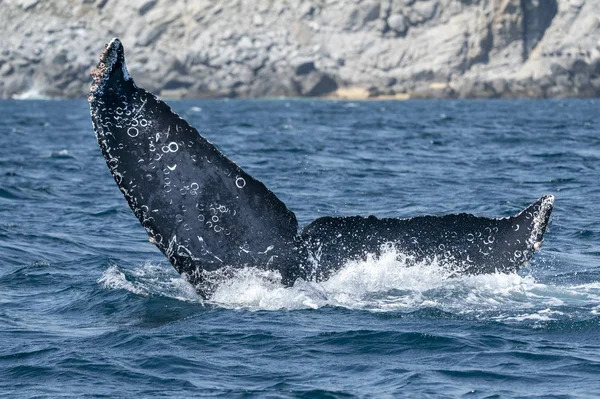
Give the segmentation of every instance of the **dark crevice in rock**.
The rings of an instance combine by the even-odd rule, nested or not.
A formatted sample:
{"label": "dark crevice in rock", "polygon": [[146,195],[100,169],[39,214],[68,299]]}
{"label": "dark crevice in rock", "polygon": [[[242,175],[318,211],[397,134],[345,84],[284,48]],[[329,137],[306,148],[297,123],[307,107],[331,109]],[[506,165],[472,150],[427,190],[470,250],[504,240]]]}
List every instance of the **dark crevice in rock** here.
{"label": "dark crevice in rock", "polygon": [[526,61],[533,50],[551,24],[558,11],[558,5],[557,0],[521,0],[521,6],[523,14],[522,24],[523,36],[523,61]]}
{"label": "dark crevice in rock", "polygon": [[308,62],[303,62],[296,66],[295,73],[297,75],[305,75],[315,70],[317,70],[313,61],[306,61]]}
{"label": "dark crevice in rock", "polygon": [[138,11],[139,15],[143,16],[144,15],[152,9],[157,4],[157,0],[147,0],[139,7]]}
{"label": "dark crevice in rock", "polygon": [[301,75],[298,79],[294,81],[297,92],[301,94],[302,96],[313,97],[321,96],[329,94],[337,90],[338,86],[337,82],[329,75],[318,70],[314,70],[306,75]]}
{"label": "dark crevice in rock", "polygon": [[382,11],[382,20],[384,21],[384,25],[382,29],[382,35],[385,35],[391,29],[388,23],[388,18],[390,17],[391,13],[391,2],[387,4],[387,6]]}
{"label": "dark crevice in rock", "polygon": [[479,52],[473,55],[468,61],[466,68],[463,72],[469,69],[474,65],[479,63],[486,64],[489,62],[490,56],[490,52],[492,51],[494,44],[494,38],[491,23],[485,28],[485,33],[481,36],[478,44]]}

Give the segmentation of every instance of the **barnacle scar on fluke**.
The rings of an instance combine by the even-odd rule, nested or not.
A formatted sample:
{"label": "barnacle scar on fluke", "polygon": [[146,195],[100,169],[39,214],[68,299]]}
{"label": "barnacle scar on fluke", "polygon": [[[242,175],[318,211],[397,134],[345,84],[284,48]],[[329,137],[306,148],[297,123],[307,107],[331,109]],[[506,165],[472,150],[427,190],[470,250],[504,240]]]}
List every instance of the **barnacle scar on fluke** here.
{"label": "barnacle scar on fluke", "polygon": [[457,273],[478,274],[515,271],[529,261],[542,242],[553,206],[554,196],[545,195],[515,216],[503,218],[479,217],[464,213],[441,216],[421,216],[407,219],[367,217],[321,217],[299,231],[296,216],[270,190],[231,161],[161,100],[135,84],[126,67],[123,47],[119,39],[113,39],[106,47],[95,70],[89,99],[92,122],[98,142],[111,173],[134,213],[148,233],[150,242],[156,245],[178,271],[206,298],[220,281],[244,266],[279,271],[284,284],[291,285],[299,279],[324,281],[350,260],[365,258],[367,254],[378,254],[389,245],[418,261],[436,259]]}

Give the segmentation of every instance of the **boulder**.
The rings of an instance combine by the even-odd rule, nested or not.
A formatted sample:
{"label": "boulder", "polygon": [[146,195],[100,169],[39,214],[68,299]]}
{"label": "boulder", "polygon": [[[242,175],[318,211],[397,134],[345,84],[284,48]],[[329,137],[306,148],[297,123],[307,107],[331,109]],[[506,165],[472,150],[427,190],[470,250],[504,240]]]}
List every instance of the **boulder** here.
{"label": "boulder", "polygon": [[407,26],[406,18],[401,14],[393,14],[387,19],[387,23],[390,29],[394,31],[396,34],[401,35],[405,34],[408,29],[408,24]]}
{"label": "boulder", "polygon": [[329,94],[337,90],[338,86],[337,82],[332,77],[327,74],[317,70],[315,70],[303,76],[301,80],[297,80],[298,92],[303,96],[314,97]]}

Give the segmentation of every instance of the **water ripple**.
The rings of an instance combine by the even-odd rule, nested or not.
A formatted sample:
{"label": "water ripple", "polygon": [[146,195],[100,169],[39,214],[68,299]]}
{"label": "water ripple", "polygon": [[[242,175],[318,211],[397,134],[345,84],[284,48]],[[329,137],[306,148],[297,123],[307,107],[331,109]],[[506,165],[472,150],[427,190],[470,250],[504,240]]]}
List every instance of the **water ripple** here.
{"label": "water ripple", "polygon": [[600,389],[600,222],[594,199],[599,198],[600,116],[595,100],[346,102],[342,101],[175,101],[172,106],[249,173],[262,181],[294,211],[302,225],[324,215],[376,214],[383,217],[469,212],[490,216],[508,216],[546,192],[556,194],[556,207],[544,247],[530,266],[517,274],[451,277],[436,262],[409,266],[398,252],[347,264],[340,272],[323,283],[298,282],[292,287],[283,286],[277,274],[244,269],[220,287],[211,301],[203,301],[158,252],[128,208],[107,169],[92,132],[86,101],[12,101],[0,101],[0,341],[0,391],[11,397],[286,397],[309,398],[397,397],[583,397],[593,397]]}

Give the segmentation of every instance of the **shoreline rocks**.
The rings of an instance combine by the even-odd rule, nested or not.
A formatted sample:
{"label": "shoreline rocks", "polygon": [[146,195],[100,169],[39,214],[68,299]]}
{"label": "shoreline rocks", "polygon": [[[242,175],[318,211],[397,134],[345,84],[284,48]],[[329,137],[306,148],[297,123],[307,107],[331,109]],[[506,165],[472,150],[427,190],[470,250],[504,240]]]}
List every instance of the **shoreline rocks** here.
{"label": "shoreline rocks", "polygon": [[600,91],[600,0],[412,0],[301,0],[297,2],[282,0],[259,1],[225,0],[216,3],[209,0],[186,1],[146,0],[134,4],[125,0],[58,0],[51,2],[32,0],[3,0],[0,23],[0,98],[52,97],[86,97],[90,84],[89,71],[94,67],[103,44],[117,35],[126,47],[129,67],[138,84],[164,97],[191,98],[309,96],[332,98],[370,98],[393,99],[418,98],[529,98],[598,97]]}

